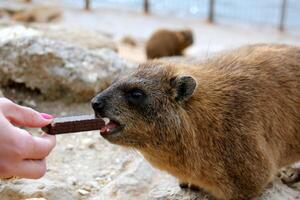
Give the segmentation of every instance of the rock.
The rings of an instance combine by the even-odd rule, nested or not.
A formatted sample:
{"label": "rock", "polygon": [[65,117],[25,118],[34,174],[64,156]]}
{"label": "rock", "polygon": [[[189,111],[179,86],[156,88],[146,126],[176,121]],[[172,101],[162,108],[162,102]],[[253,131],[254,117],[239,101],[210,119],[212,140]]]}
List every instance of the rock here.
{"label": "rock", "polygon": [[129,36],[124,36],[121,40],[122,43],[127,45],[135,47],[136,45],[137,47],[137,42],[133,37]]}
{"label": "rock", "polygon": [[116,200],[131,199],[134,197],[136,199],[146,199],[147,196],[151,188],[150,187],[153,180],[153,175],[155,174],[151,166],[147,163],[141,159],[137,160],[130,165],[125,172],[105,186],[101,191],[99,195],[99,199],[107,200],[112,199]]}
{"label": "rock", "polygon": [[91,138],[86,138],[81,141],[81,145],[83,148],[87,148],[86,147],[91,149],[95,148],[96,144],[96,141]]}
{"label": "rock", "polygon": [[41,32],[43,36],[47,37],[48,38],[60,41],[67,42],[80,47],[84,47],[89,49],[93,49],[108,48],[117,51],[117,46],[112,37],[104,33],[85,28],[81,27],[71,26],[66,27],[61,25],[33,25],[32,27]]}
{"label": "rock", "polygon": [[59,6],[49,5],[36,5],[34,6],[29,8],[18,12],[12,15],[12,19],[17,21],[26,22],[50,22],[59,19],[63,15],[63,11],[62,10]]}
{"label": "rock", "polygon": [[[96,196],[90,199],[117,200],[127,200],[131,199],[150,200],[211,200],[212,198],[210,195],[204,192],[194,192],[190,190],[182,190],[178,185],[178,181],[173,177],[163,172],[161,172],[151,167],[145,160],[139,158],[132,161],[126,168],[123,173],[113,180],[108,183],[104,187]],[[258,198],[255,200],[293,200],[299,198],[300,194],[299,190],[293,189],[283,184],[278,180],[276,179],[272,185]]]}
{"label": "rock", "polygon": [[28,88],[37,90],[49,100],[60,98],[72,101],[89,101],[93,95],[107,87],[111,83],[113,79],[121,74],[131,70],[135,65],[126,62],[118,57],[116,53],[109,49],[100,49],[95,52],[62,42],[52,40],[38,36],[31,36],[27,37],[19,36],[13,38],[9,37],[3,37],[0,46],[0,85],[5,86],[12,82],[24,84]]}
{"label": "rock", "polygon": [[2,92],[0,88],[0,97],[4,97],[3,93]]}
{"label": "rock", "polygon": [[117,52],[117,45],[113,40],[112,36],[108,35],[104,33],[91,30],[80,27],[67,27],[60,25],[47,25],[35,24],[29,28],[22,25],[12,25],[1,29],[0,34],[0,41],[6,40],[18,37],[33,36],[39,36],[44,37],[58,41],[70,43],[70,44],[90,49],[95,49],[108,48],[112,50]]}
{"label": "rock", "polygon": [[90,192],[86,190],[82,189],[79,189],[78,192],[79,194],[84,196],[89,194]]}
{"label": "rock", "polygon": [[7,27],[0,30],[0,43],[4,43],[11,40],[18,38],[25,37],[42,36],[42,32],[39,31],[31,28],[27,28],[23,26],[19,25],[16,25],[16,26]]}
{"label": "rock", "polygon": [[[21,180],[12,181],[12,182],[4,184],[0,183],[0,192],[1,200],[12,200],[29,199],[33,199],[37,200],[37,198],[45,199],[50,200],[55,200],[59,199],[70,200],[78,199],[78,196],[70,191],[67,186],[63,183],[54,182],[44,178],[38,181],[21,179]],[[42,181],[45,186],[46,187],[40,188],[40,187]]]}
{"label": "rock", "polygon": [[48,200],[44,198],[25,198],[27,199],[23,199],[26,200]]}
{"label": "rock", "polygon": [[8,0],[2,0],[0,3],[0,14],[3,15],[8,15],[10,16],[19,12],[21,12],[25,10],[30,8],[30,5],[21,3],[16,1]]}
{"label": "rock", "polygon": [[7,16],[11,18],[16,21],[27,22],[50,22],[58,19],[63,15],[63,11],[60,7],[50,3],[42,3],[37,4],[37,3],[33,4],[23,3],[19,1],[13,1],[3,0],[0,4],[0,15],[5,17]]}

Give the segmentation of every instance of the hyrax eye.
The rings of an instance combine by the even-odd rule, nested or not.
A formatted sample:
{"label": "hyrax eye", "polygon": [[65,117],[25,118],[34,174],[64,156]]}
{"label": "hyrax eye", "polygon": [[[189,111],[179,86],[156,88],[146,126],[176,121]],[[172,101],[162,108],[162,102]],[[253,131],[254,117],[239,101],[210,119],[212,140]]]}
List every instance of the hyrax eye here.
{"label": "hyrax eye", "polygon": [[139,89],[133,89],[129,91],[129,95],[131,98],[138,99],[144,96],[145,95],[143,91]]}
{"label": "hyrax eye", "polygon": [[141,106],[146,98],[146,96],[143,90],[139,89],[132,89],[126,92],[126,98],[129,104],[138,105],[140,105]]}

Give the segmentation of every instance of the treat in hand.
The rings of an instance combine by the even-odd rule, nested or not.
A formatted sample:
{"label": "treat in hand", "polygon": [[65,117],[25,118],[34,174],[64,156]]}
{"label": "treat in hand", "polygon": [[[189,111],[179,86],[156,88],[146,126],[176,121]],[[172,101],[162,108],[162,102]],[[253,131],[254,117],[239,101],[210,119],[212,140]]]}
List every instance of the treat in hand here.
{"label": "treat in hand", "polygon": [[42,128],[43,131],[51,135],[61,134],[77,132],[90,131],[95,130],[99,130],[107,124],[108,124],[109,120],[105,118],[96,118],[95,115],[79,115],[81,116],[76,116],[60,117],[54,118],[54,119],[52,123]]}

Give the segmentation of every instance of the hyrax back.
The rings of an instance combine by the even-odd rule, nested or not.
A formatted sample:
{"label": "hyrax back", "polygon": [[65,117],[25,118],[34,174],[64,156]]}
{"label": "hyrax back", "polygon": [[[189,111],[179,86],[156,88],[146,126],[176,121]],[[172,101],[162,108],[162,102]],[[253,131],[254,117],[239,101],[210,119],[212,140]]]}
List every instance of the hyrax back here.
{"label": "hyrax back", "polygon": [[147,41],[146,46],[146,50],[147,58],[150,59],[158,58],[162,57],[171,56],[181,55],[183,54],[183,50],[189,46],[193,43],[193,35],[191,30],[174,31],[170,30],[162,29],[153,33],[149,40]]}
{"label": "hyrax back", "polygon": [[175,176],[182,182],[189,183],[200,187],[217,198],[229,200],[245,200],[258,196],[273,179],[279,168],[293,163],[300,160],[300,48],[282,45],[261,45],[248,46],[226,53],[207,60],[198,65],[186,65],[157,62],[151,62],[141,65],[138,70],[127,78],[120,79],[93,99],[93,107],[98,116],[109,117],[111,121],[107,130],[102,132],[103,137],[113,143],[138,149],[150,163],[159,168],[166,171]]}

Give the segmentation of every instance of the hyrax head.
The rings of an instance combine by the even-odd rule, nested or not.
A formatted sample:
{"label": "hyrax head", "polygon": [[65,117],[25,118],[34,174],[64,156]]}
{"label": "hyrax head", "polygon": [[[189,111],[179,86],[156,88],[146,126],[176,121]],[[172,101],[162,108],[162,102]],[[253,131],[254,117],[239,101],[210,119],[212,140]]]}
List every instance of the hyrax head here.
{"label": "hyrax head", "polygon": [[193,44],[194,41],[193,36],[192,30],[188,29],[184,30],[183,30],[179,32],[181,35],[183,39],[184,43],[184,47],[187,47]]}
{"label": "hyrax head", "polygon": [[191,76],[183,74],[178,74],[176,68],[168,64],[156,63],[148,63],[140,65],[136,72],[127,77],[118,80],[105,90],[93,98],[91,103],[97,117],[104,117],[110,119],[109,123],[100,130],[101,135],[108,140],[113,143],[130,147],[141,148],[149,146],[156,146],[165,142],[164,139],[172,140],[174,130],[178,130],[184,126],[182,119],[182,115],[184,111],[184,107],[192,96],[196,87],[196,80]]}

